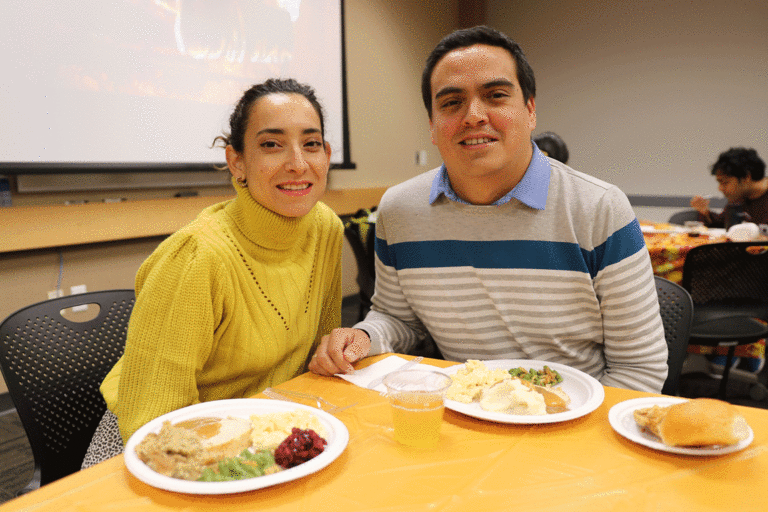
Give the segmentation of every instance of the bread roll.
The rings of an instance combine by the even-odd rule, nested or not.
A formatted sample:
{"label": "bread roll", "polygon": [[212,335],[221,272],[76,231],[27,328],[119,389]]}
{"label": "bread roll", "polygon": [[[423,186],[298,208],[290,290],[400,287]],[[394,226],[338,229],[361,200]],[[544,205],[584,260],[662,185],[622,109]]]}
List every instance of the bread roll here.
{"label": "bread roll", "polygon": [[748,426],[745,420],[733,405],[719,400],[703,398],[690,400],[667,407],[666,413],[658,423],[657,434],[664,444],[671,446],[690,446],[733,445],[748,437]]}

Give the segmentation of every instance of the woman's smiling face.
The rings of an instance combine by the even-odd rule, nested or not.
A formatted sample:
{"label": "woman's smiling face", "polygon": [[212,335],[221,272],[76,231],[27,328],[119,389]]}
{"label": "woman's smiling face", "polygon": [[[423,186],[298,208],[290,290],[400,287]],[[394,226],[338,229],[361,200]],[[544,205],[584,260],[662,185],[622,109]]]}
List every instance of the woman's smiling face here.
{"label": "woman's smiling face", "polygon": [[319,116],[310,102],[300,94],[273,93],[261,98],[252,105],[245,134],[243,152],[239,153],[229,145],[225,151],[230,172],[237,178],[247,180],[247,187],[253,199],[271,211],[287,217],[298,217],[307,214],[325,192],[330,161],[331,149],[324,141]]}

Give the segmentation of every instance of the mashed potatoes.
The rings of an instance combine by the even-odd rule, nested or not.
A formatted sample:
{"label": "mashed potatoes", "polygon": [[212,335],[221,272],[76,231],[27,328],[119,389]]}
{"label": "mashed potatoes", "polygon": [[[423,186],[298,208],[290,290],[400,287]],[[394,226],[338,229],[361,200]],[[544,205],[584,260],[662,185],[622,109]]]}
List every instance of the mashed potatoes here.
{"label": "mashed potatoes", "polygon": [[511,376],[508,370],[502,369],[490,370],[483,362],[476,360],[468,360],[465,366],[452,375],[453,382],[446,394],[447,399],[465,403],[479,402],[479,406],[484,410],[519,415],[542,415],[566,411],[571,399],[563,390],[551,387],[543,388]]}
{"label": "mashed potatoes", "polygon": [[489,411],[520,415],[543,415],[547,414],[547,410],[544,396],[530,388],[518,379],[512,379],[503,381],[483,391],[480,402],[481,408]]}
{"label": "mashed potatoes", "polygon": [[489,370],[481,361],[475,360],[468,360],[463,368],[457,371],[452,377],[453,381],[446,394],[446,398],[463,403],[470,403],[479,398],[484,390],[500,382],[513,379],[508,371],[503,369]]}
{"label": "mashed potatoes", "polygon": [[319,419],[308,411],[298,409],[288,412],[253,415],[250,418],[252,426],[251,436],[253,448],[257,450],[266,449],[273,449],[292,433],[292,428],[298,428],[303,430],[310,429],[316,432],[320,437],[325,438],[327,434],[325,429]]}

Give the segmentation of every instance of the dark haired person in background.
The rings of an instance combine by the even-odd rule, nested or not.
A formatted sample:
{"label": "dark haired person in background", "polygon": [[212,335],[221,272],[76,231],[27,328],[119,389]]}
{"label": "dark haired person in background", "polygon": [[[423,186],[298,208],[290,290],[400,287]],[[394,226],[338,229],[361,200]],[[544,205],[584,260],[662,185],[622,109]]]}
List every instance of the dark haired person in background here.
{"label": "dark haired person in background", "polygon": [[544,155],[555,159],[562,163],[567,164],[569,156],[568,148],[562,138],[553,132],[544,132],[533,137],[533,140]]}
{"label": "dark haired person in background", "polygon": [[422,92],[433,140],[445,164],[389,189],[380,202],[376,227],[376,282],[372,308],[364,320],[351,329],[338,329],[324,339],[309,369],[324,375],[351,370],[343,352],[350,345],[371,342],[371,353],[409,352],[430,334],[445,359],[464,362],[468,359],[532,359],[556,362],[582,370],[609,386],[659,392],[667,375],[667,350],[649,254],[638,222],[626,196],[617,188],[544,156],[530,138],[536,126],[535,77],[520,47],[506,35],[488,27],[481,26],[454,32],[442,40],[428,57],[422,77]]}
{"label": "dark haired person in background", "polygon": [[768,180],[765,176],[766,165],[754,149],[736,147],[721,153],[711,169],[711,174],[715,176],[718,183],[718,188],[729,201],[721,213],[715,213],[709,209],[709,200],[701,196],[693,196],[690,205],[699,212],[701,220],[709,227],[723,227],[727,229],[732,225],[745,221],[760,224],[768,224]]}
{"label": "dark haired person in background", "polygon": [[223,147],[237,198],[208,207],[195,220],[163,241],[138,270],[136,281],[136,300],[128,330],[125,352],[100,386],[108,408],[96,432],[84,462],[84,468],[121,452],[125,441],[141,426],[160,415],[200,402],[247,397],[304,373],[322,337],[341,324],[341,256],[343,229],[341,221],[330,208],[318,201],[326,189],[331,150],[324,138],[323,112],[312,89],[291,79],[271,79],[246,91],[230,116],[230,132],[214,140]]}
{"label": "dark haired person in background", "polygon": [[[758,155],[755,149],[739,147],[734,147],[720,154],[716,162],[712,165],[711,174],[715,176],[718,183],[718,188],[728,201],[722,212],[718,213],[709,210],[709,200],[701,196],[694,196],[689,204],[699,212],[700,219],[708,226],[730,228],[734,223],[751,222],[758,224],[768,224],[768,180],[765,176],[766,164]],[[742,364],[749,371],[759,374],[765,363],[764,354],[763,357],[744,357],[743,364],[741,358],[734,358],[733,367]],[[710,360],[713,366],[712,374],[720,376],[727,359],[725,354],[713,355]]]}

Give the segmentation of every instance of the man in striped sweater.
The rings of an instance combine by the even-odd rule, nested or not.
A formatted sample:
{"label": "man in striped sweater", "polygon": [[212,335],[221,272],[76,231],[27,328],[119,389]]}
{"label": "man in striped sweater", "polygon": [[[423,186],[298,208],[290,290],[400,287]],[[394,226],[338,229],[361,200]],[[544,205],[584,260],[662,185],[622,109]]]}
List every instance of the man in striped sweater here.
{"label": "man in striped sweater", "polygon": [[350,363],[367,354],[410,351],[429,334],[446,359],[536,359],[566,364],[594,376],[605,385],[659,392],[667,375],[667,350],[649,257],[637,219],[625,195],[617,188],[544,156],[530,139],[536,123],[534,74],[519,46],[505,35],[485,26],[456,31],[441,41],[427,60],[422,80],[422,94],[429,116],[432,141],[439,148],[444,165],[389,189],[380,201],[376,229],[376,289],[370,314],[353,329],[338,329],[324,339],[309,369],[325,375],[352,370]]}

